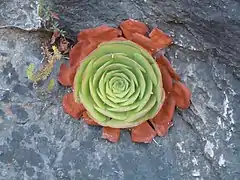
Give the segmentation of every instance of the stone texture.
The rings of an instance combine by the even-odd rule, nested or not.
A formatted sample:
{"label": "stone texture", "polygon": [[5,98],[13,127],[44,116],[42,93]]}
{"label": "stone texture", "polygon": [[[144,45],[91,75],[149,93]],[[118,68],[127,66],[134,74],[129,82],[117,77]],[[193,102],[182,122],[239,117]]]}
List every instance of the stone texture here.
{"label": "stone texture", "polygon": [[40,28],[41,22],[37,12],[38,5],[37,7],[38,1],[36,0],[25,0],[21,1],[17,0],[1,0],[0,3],[0,28],[7,27],[17,27],[26,30],[35,30]]}
{"label": "stone texture", "polygon": [[[97,127],[89,127],[81,121],[75,121],[63,113],[60,102],[62,97],[66,90],[57,84],[52,93],[42,97],[34,90],[25,77],[25,70],[28,63],[32,62],[39,65],[41,61],[40,44],[46,37],[39,32],[31,33],[18,30],[0,29],[0,148],[0,179],[8,180],[13,179],[50,180],[61,179],[68,180],[82,179],[107,180],[117,179],[136,180],[149,179],[153,180],[164,179],[187,179],[238,180],[240,176],[240,111],[240,64],[239,60],[240,52],[240,4],[236,1],[232,0],[212,2],[204,1],[164,1],[144,0],[134,1],[129,0],[97,1],[52,0],[50,4],[61,16],[61,25],[74,38],[79,30],[104,24],[116,26],[124,19],[133,18],[146,22],[151,27],[158,26],[174,38],[175,45],[167,49],[166,53],[176,70],[193,93],[191,109],[184,111],[178,110],[174,117],[174,124],[167,137],[156,137],[154,142],[148,145],[131,143],[128,132],[122,132],[119,144],[110,143],[101,138],[101,129]],[[58,66],[52,76],[56,77]]]}

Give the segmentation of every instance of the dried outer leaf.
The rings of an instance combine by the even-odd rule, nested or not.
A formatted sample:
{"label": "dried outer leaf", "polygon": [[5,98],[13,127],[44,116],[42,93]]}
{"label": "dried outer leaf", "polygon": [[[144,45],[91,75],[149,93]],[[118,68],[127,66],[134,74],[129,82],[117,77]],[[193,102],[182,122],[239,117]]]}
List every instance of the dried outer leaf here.
{"label": "dried outer leaf", "polygon": [[61,34],[60,33],[57,29],[56,31],[54,31],[52,35],[50,44],[54,44],[57,38],[59,38]]}
{"label": "dried outer leaf", "polygon": [[169,73],[174,80],[179,81],[180,79],[180,77],[175,71],[172,67],[169,61],[165,56],[161,54],[161,55],[156,58],[157,63],[162,65],[166,67]]}
{"label": "dried outer leaf", "polygon": [[155,45],[151,39],[143,35],[138,33],[134,33],[133,35],[132,33],[132,38],[131,40],[144,48],[151,54],[155,53],[157,50],[155,46]]}
{"label": "dried outer leaf", "polygon": [[133,35],[135,32],[134,33],[126,29],[122,28],[122,31],[125,39],[126,38],[128,40],[132,40],[133,39]]}
{"label": "dried outer leaf", "polygon": [[114,38],[121,36],[122,34],[121,30],[120,30],[116,28],[110,27],[106,25],[103,25],[93,28],[86,29],[82,31],[78,34],[77,40],[81,42],[81,41],[85,41],[94,42],[99,41],[101,42],[108,41]]}
{"label": "dried outer leaf", "polygon": [[82,115],[84,111],[86,111],[83,105],[81,104],[76,103],[73,96],[73,95],[72,91],[71,93],[65,94],[62,101],[63,111],[68,114],[75,119],[79,119]]}
{"label": "dried outer leaf", "polygon": [[155,27],[151,32],[149,35],[150,39],[154,42],[155,46],[157,49],[161,49],[167,47],[173,43],[171,42],[173,42],[171,37],[166,34],[161,30]]}
{"label": "dried outer leaf", "polygon": [[120,27],[123,32],[124,37],[125,37],[130,40],[132,39],[132,34],[137,33],[141,34],[142,35],[146,35],[146,34],[149,30],[149,28],[143,23],[139,21],[131,19],[130,19],[123,21],[120,25]]}
{"label": "dried outer leaf", "polygon": [[83,115],[83,120],[84,120],[86,124],[91,125],[96,125],[94,126],[98,125],[99,125],[99,124],[95,122],[92,118],[90,118],[86,110],[85,112],[84,110]]}
{"label": "dried outer leaf", "polygon": [[131,138],[133,142],[144,143],[148,143],[152,142],[153,139],[157,134],[154,130],[149,124],[148,122],[145,122],[141,124],[133,128],[132,127],[131,134]]}
{"label": "dried outer leaf", "polygon": [[76,44],[74,46],[70,51],[69,55],[69,59],[70,67],[75,66],[73,65],[77,64],[78,61],[80,61],[81,55],[84,51],[85,47],[90,43],[87,41],[83,41],[79,42]]}
{"label": "dried outer leaf", "polygon": [[126,41],[127,39],[123,37],[116,37],[118,38],[113,38],[112,41]]}
{"label": "dried outer leaf", "polygon": [[50,11],[51,17],[55,19],[60,20],[59,16],[60,15],[52,11]]}
{"label": "dried outer leaf", "polygon": [[70,57],[70,67],[72,67],[76,69],[81,63],[82,60],[84,60],[84,58],[88,56],[92,51],[96,49],[99,43],[94,42],[88,43],[87,44],[83,42],[82,44],[77,44],[79,45],[75,48],[72,48]]}
{"label": "dried outer leaf", "polygon": [[163,87],[166,92],[169,93],[172,91],[173,83],[172,77],[170,75],[168,71],[165,66],[162,65],[158,63],[158,65],[160,69],[162,75]]}
{"label": "dried outer leaf", "polygon": [[74,74],[72,69],[70,68],[65,64],[61,64],[58,76],[58,80],[61,85],[68,87],[68,86],[72,86],[75,74]]}
{"label": "dried outer leaf", "polygon": [[151,54],[157,53],[156,52],[160,49],[164,47],[160,47],[158,43],[147,37],[143,35],[138,33],[134,33],[133,35],[132,33],[132,36],[130,40],[131,40],[136,43],[140,45],[144,48]]}
{"label": "dried outer leaf", "polygon": [[[67,76],[65,79],[64,71],[62,71],[62,74],[59,74],[60,80],[62,81],[60,81],[63,86],[72,86],[74,81],[75,73],[76,75],[77,70],[81,63],[84,59],[86,57],[94,50],[97,48],[97,44],[91,43],[90,42],[82,51],[82,52],[78,58],[77,57],[77,52],[72,52],[75,54],[72,54],[72,61],[76,61],[70,67],[66,73],[69,73],[65,75]],[[77,49],[73,50],[76,51],[77,51]],[[62,83],[65,83],[65,85],[63,84]],[[64,68],[65,70],[65,67]]]}
{"label": "dried outer leaf", "polygon": [[110,142],[114,142],[115,143],[119,141],[120,137],[120,130],[121,129],[117,128],[103,127],[103,131],[102,136],[103,138],[109,140]]}
{"label": "dried outer leaf", "polygon": [[189,108],[190,104],[191,94],[190,90],[182,83],[180,82],[175,82],[173,85],[172,95],[174,96],[176,102],[176,106],[182,109],[186,109]]}
{"label": "dried outer leaf", "polygon": [[59,51],[63,53],[64,54],[68,53],[69,49],[68,45],[69,47],[69,43],[65,38],[61,38],[60,40],[59,47]]}
{"label": "dried outer leaf", "polygon": [[160,136],[164,136],[168,133],[168,129],[173,125],[172,121],[175,110],[175,100],[174,98],[170,93],[165,100],[163,105],[161,109],[157,115],[152,119],[150,120],[155,130],[159,137]]}

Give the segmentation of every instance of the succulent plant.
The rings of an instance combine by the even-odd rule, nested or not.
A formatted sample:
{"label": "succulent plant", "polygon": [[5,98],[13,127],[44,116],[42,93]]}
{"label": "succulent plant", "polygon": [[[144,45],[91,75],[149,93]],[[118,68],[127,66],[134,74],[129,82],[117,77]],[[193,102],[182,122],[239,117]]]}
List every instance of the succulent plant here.
{"label": "succulent plant", "polygon": [[78,43],[70,50],[70,60],[69,65],[61,64],[58,80],[63,86],[72,87],[73,92],[66,94],[63,98],[63,110],[74,118],[79,120],[82,116],[85,122],[90,125],[103,126],[103,137],[112,142],[117,142],[120,137],[120,129],[127,129],[131,131],[131,137],[133,142],[140,142],[149,143],[156,135],[163,136],[167,134],[168,130],[173,124],[172,120],[174,115],[175,107],[186,109],[190,106],[190,102],[191,94],[189,90],[180,80],[179,75],[175,72],[167,58],[158,51],[172,44],[172,39],[158,28],[154,28],[147,37],[148,28],[144,23],[132,19],[121,22],[120,28],[114,28],[104,25],[94,28],[84,30],[78,34]]}
{"label": "succulent plant", "polygon": [[88,113],[88,115],[101,125],[116,128],[128,128],[136,126],[149,119],[153,118],[158,112],[164,100],[165,93],[163,87],[161,73],[156,62],[150,54],[144,49],[138,45],[130,41],[111,41],[102,43],[87,57],[84,60],[79,67],[75,76],[74,83],[74,96],[78,103],[82,103]]}

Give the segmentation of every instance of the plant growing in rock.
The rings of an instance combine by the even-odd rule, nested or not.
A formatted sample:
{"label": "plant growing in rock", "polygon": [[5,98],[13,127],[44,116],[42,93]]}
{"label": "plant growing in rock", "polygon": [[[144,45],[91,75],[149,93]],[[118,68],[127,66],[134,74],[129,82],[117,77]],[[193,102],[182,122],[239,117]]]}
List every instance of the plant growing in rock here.
{"label": "plant growing in rock", "polygon": [[156,135],[163,136],[167,134],[168,130],[173,124],[173,115],[176,107],[183,109],[187,109],[190,105],[191,94],[188,88],[181,82],[179,77],[163,53],[159,53],[160,50],[172,44],[172,39],[156,27],[146,36],[150,29],[143,23],[135,20],[129,19],[121,23],[119,28],[114,28],[104,25],[94,28],[84,30],[78,34],[78,43],[71,49],[69,66],[62,63],[58,77],[58,81],[64,86],[72,87],[73,92],[66,94],[63,98],[63,110],[77,120],[82,117],[85,122],[90,125],[103,126],[103,137],[112,142],[117,142],[120,137],[120,129],[128,129],[131,133],[132,142],[140,142],[149,143]]}
{"label": "plant growing in rock", "polygon": [[[34,64],[30,64],[27,68],[26,72],[28,79],[32,81],[35,87],[38,82],[45,80],[49,77],[52,72],[56,62],[57,61],[68,54],[70,45],[69,41],[65,38],[65,31],[64,31],[59,28],[58,21],[60,20],[58,14],[57,14],[52,11],[47,7],[45,7],[44,2],[45,1],[41,0],[39,1],[39,5],[38,12],[40,18],[41,16],[42,25],[46,31],[48,31],[52,32],[52,37],[45,42],[44,42],[41,48],[42,48],[42,53],[44,57],[43,65],[42,66],[39,70],[35,70],[35,66]],[[49,92],[53,89],[54,85],[55,84],[54,79],[51,79],[48,84],[47,91]]]}

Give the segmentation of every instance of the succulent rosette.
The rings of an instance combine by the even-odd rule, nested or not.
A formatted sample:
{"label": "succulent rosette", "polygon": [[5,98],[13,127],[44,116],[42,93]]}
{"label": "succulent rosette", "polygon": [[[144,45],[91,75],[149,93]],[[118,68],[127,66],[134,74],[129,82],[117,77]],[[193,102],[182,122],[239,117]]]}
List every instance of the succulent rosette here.
{"label": "succulent rosette", "polygon": [[73,91],[63,97],[63,110],[77,120],[82,117],[85,122],[90,125],[94,125],[103,126],[103,137],[113,142],[117,142],[120,137],[120,130],[125,128],[131,131],[131,135],[132,141],[148,143],[157,135],[164,136],[172,125],[173,114],[176,106],[180,108],[185,109],[189,107],[190,103],[191,94],[189,90],[184,84],[180,82],[180,78],[176,73],[169,62],[163,54],[159,55],[158,51],[168,46],[172,43],[172,39],[158,28],[154,28],[150,33],[148,38],[146,34],[150,31],[144,23],[130,19],[121,23],[119,28],[113,28],[105,25],[90,29],[86,29],[78,34],[78,42],[72,49],[70,53],[70,60],[69,65],[63,64],[60,69],[58,81],[64,86],[71,86]]}
{"label": "succulent rosette", "polygon": [[115,128],[129,128],[134,127],[149,119],[155,117],[163,103],[165,94],[162,83],[161,73],[156,62],[150,54],[143,48],[130,41],[111,41],[102,43],[88,56],[84,60],[78,69],[74,79],[74,96],[77,101],[78,102],[83,104],[87,111],[89,116],[100,125]]}

